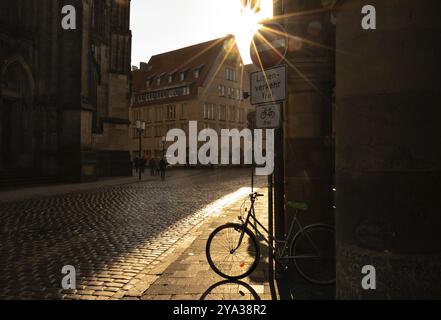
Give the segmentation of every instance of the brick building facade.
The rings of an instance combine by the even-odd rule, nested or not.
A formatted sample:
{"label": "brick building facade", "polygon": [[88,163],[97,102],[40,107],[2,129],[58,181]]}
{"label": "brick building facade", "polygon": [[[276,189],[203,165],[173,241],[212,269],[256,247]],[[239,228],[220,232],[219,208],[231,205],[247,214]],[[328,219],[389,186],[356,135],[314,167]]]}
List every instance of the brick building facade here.
{"label": "brick building facade", "polygon": [[184,130],[188,137],[188,129],[189,121],[198,121],[198,131],[208,128],[215,129],[220,136],[220,129],[237,129],[241,130],[247,126],[247,117],[250,107],[249,101],[243,99],[243,92],[247,92],[249,87],[249,73],[248,66],[243,65],[233,37],[225,37],[192,46],[153,56],[148,63],[142,63],[139,69],[133,71],[133,96],[130,116],[132,121],[131,142],[132,158],[137,158],[139,149],[138,140],[138,133],[134,125],[138,119],[146,122],[146,129],[143,134],[142,141],[142,156],[147,158],[154,157],[159,158],[167,146],[161,143],[169,130],[176,128]]}

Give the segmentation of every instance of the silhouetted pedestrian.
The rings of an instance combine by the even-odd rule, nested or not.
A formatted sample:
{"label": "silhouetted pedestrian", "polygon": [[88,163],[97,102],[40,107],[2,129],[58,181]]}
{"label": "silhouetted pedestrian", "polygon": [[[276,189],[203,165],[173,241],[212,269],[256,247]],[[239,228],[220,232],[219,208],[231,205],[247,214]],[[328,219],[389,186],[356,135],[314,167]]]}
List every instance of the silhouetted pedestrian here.
{"label": "silhouetted pedestrian", "polygon": [[159,167],[161,175],[161,180],[165,180],[165,179],[167,164],[164,158],[162,158],[159,163]]}
{"label": "silhouetted pedestrian", "polygon": [[143,174],[145,172],[146,162],[147,162],[146,158],[142,158],[141,160],[140,158],[140,169]]}
{"label": "silhouetted pedestrian", "polygon": [[160,160],[158,159],[159,160],[155,160],[156,164],[155,173],[156,171],[156,176],[159,176],[160,174]]}
{"label": "silhouetted pedestrian", "polygon": [[140,162],[138,157],[136,157],[133,161],[136,172],[137,174],[138,172],[138,171],[140,168]]}
{"label": "silhouetted pedestrian", "polygon": [[156,161],[153,157],[149,160],[149,164],[150,172],[151,176],[155,176],[155,171],[157,166]]}

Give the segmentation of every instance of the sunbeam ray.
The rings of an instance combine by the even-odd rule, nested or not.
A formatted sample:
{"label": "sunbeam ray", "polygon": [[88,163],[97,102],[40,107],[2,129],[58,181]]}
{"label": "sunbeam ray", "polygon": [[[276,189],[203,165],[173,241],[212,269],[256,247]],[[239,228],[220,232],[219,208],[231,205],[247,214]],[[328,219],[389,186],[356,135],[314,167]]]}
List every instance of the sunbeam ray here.
{"label": "sunbeam ray", "polygon": [[275,53],[293,69],[300,75],[305,82],[309,85],[318,93],[324,98],[329,101],[331,101],[331,98],[327,96],[316,86],[296,67],[293,63],[288,60],[281,54],[276,50],[272,44],[259,33],[257,33],[258,37],[264,41],[268,46],[272,48]]}
{"label": "sunbeam ray", "polygon": [[[334,47],[325,45],[299,36],[295,36],[291,34],[287,33],[286,34],[286,36],[291,39],[296,40],[300,40],[300,41],[311,45],[314,46],[332,51],[338,53],[336,52],[346,55],[356,57],[363,58],[362,56],[352,53],[341,50],[338,50]],[[262,26],[261,29],[264,30],[271,32],[275,34],[285,36],[283,32],[277,30],[266,26]]]}
{"label": "sunbeam ray", "polygon": [[220,71],[224,64],[226,60],[232,51],[236,46],[237,45],[231,45],[228,49],[228,50],[225,54],[212,76],[211,76],[209,81],[204,89],[202,93],[202,98],[205,98],[207,94],[207,90],[211,87],[211,85],[214,81],[215,80],[217,75]]}

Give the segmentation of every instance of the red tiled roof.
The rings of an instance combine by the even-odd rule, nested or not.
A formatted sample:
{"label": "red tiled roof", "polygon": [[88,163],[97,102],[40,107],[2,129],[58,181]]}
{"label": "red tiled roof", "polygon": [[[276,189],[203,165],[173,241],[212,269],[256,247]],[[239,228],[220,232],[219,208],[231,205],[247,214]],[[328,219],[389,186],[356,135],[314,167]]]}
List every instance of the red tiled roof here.
{"label": "red tiled roof", "polygon": [[[144,70],[141,69],[132,71],[133,85],[133,92],[148,91],[160,89],[187,83],[197,83],[198,87],[203,84],[217,58],[224,49],[225,40],[233,39],[231,35],[223,38],[217,39],[161,54],[156,55],[152,57]],[[194,78],[193,70],[200,69],[199,79]],[[179,76],[181,72],[187,72],[184,81],[180,81]],[[236,45],[232,51],[236,57],[240,58]],[[157,84],[157,77],[161,75],[163,77],[159,86]],[[170,74],[174,75],[172,83],[167,82]],[[146,83],[149,78],[151,83],[148,89]]]}

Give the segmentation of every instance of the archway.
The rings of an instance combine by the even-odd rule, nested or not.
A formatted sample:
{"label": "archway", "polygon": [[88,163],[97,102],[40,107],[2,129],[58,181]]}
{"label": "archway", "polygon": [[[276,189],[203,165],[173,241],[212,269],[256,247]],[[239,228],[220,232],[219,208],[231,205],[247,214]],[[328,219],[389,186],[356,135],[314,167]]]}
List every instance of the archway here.
{"label": "archway", "polygon": [[27,64],[20,58],[16,58],[8,61],[2,66],[0,76],[0,135],[0,171],[7,171],[15,169],[30,169],[34,168],[34,153],[36,146],[33,134],[34,123],[33,118],[33,98],[34,84],[31,71]]}

